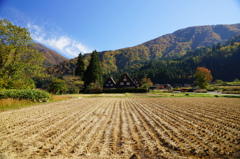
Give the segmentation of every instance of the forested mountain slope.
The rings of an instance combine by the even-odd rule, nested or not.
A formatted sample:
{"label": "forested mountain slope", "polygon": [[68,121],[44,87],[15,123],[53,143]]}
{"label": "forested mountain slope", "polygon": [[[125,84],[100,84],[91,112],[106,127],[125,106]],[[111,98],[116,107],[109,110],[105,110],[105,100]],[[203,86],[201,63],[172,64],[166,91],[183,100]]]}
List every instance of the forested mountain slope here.
{"label": "forested mountain slope", "polygon": [[35,46],[39,52],[41,52],[44,56],[44,65],[48,66],[53,65],[55,65],[67,60],[70,60],[65,57],[50,49],[41,44],[37,43],[35,43]]}
{"label": "forested mountain slope", "polygon": [[136,46],[117,50],[115,51],[105,51],[99,53],[104,65],[105,64],[109,64],[106,66],[104,66],[104,73],[110,73],[114,71],[126,69],[128,68],[139,67],[139,61],[145,60],[145,61],[157,59],[166,58],[180,57],[186,54],[187,50],[193,50],[200,47],[211,46],[215,44],[225,42],[240,32],[240,24],[234,24],[232,25],[221,25],[205,26],[201,26],[191,27],[179,30],[171,34],[164,35],[157,38]]}
{"label": "forested mountain slope", "polygon": [[238,33],[240,33],[240,24],[236,24],[232,25],[221,25],[203,26],[187,27],[189,28],[182,29],[175,32],[174,33],[165,35],[149,41],[142,44],[139,46],[145,46],[150,50],[150,54],[154,56],[151,57],[168,56],[168,57],[175,56],[180,56],[185,54],[187,50],[194,50],[201,47],[210,46],[217,43],[226,41],[237,34]]}
{"label": "forested mountain slope", "polygon": [[209,69],[212,73],[214,80],[219,79],[226,81],[232,81],[237,78],[240,79],[240,70],[239,72],[240,64],[240,34],[238,34],[225,43],[221,44],[216,44],[211,47],[204,47],[193,50],[188,51],[185,55],[179,58],[164,60],[158,59],[160,60],[152,60],[146,63],[141,67],[137,69],[130,69],[129,73],[137,76],[140,78],[146,75],[151,78],[154,83],[168,83],[172,84],[181,83],[192,83],[194,79],[193,80],[193,76],[195,72],[197,67],[205,67]]}
{"label": "forested mountain slope", "polygon": [[[99,56],[102,63],[102,69],[104,74],[109,75],[115,74],[123,72],[133,72],[130,70],[138,71],[139,74],[141,70],[143,71],[147,63],[158,60],[166,62],[170,60],[182,57],[186,55],[188,51],[198,49],[202,47],[210,46],[212,48],[213,45],[219,43],[223,43],[225,42],[240,32],[240,24],[235,24],[231,25],[221,25],[205,26],[201,26],[191,27],[179,30],[171,34],[164,35],[157,38],[136,46],[117,50],[113,51],[107,51],[99,52]],[[75,68],[76,63],[76,59],[72,59],[62,63],[58,65],[54,65],[48,69],[49,74],[60,75],[72,74],[72,72]],[[88,65],[89,54],[85,54],[85,64]],[[193,57],[195,52],[192,52]],[[172,70],[173,73],[176,70]],[[171,72],[169,68],[168,71]],[[161,67],[162,69],[165,67]],[[167,78],[165,81],[169,79]]]}

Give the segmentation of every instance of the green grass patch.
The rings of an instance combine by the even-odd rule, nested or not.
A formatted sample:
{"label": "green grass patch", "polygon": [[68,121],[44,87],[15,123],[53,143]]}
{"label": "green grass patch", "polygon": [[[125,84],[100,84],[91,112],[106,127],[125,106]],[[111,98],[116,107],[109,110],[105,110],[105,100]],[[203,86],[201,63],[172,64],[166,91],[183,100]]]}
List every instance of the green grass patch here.
{"label": "green grass patch", "polygon": [[166,93],[158,92],[154,92],[150,94],[149,95],[149,96],[158,97],[225,97],[232,98],[230,97],[235,98],[240,98],[240,96],[227,95],[215,94],[199,93],[184,92],[176,93]]}
{"label": "green grass patch", "polygon": [[233,86],[240,86],[240,81],[235,81],[237,82],[226,82],[224,83],[230,86],[232,85]]}
{"label": "green grass patch", "polygon": [[240,95],[235,95],[237,96],[232,95],[228,95],[214,94],[202,93],[184,92],[175,93],[175,92],[170,93],[165,92],[155,91],[156,92],[140,93],[111,93],[93,94],[83,94],[69,95],[69,97],[82,97],[86,98],[91,97],[123,97],[121,98],[128,97],[174,97],[172,98],[177,97],[221,97],[236,98],[240,98]]}

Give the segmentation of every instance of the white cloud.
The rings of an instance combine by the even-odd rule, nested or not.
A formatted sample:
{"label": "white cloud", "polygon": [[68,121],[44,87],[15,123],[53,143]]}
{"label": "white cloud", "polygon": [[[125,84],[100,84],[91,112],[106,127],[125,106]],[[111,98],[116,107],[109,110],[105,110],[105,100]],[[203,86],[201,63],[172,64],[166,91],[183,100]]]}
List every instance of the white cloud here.
{"label": "white cloud", "polygon": [[80,52],[83,53],[88,53],[92,51],[92,50],[80,42],[69,37],[65,35],[59,35],[56,33],[49,31],[47,31],[42,27],[28,23],[27,26],[31,34],[32,39],[42,44],[50,47],[58,51],[64,56],[68,57],[69,58],[77,57]]}
{"label": "white cloud", "polygon": [[3,18],[1,14],[0,18],[7,19],[8,19],[15,25],[28,28],[31,34],[32,39],[37,42],[42,44],[52,49],[69,58],[77,57],[80,52],[83,53],[88,53],[92,52],[92,49],[80,42],[64,34],[60,35],[61,29],[57,28],[54,24],[48,21],[42,19],[38,17],[32,18],[32,16],[27,15],[23,13],[17,9],[13,7],[6,7],[0,12],[3,13],[8,16],[3,16]]}

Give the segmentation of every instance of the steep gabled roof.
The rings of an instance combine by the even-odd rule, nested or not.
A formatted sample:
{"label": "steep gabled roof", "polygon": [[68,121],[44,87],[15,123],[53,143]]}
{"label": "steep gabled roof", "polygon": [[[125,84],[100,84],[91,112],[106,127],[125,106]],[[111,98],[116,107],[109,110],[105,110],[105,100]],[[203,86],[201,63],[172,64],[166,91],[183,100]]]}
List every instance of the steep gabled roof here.
{"label": "steep gabled roof", "polygon": [[142,85],[139,79],[135,76],[135,77],[132,78],[133,81],[137,87],[141,87]]}
{"label": "steep gabled roof", "polygon": [[127,73],[123,73],[123,75],[121,76],[116,84],[116,87],[119,88],[137,88],[137,87],[133,81],[129,76]]}
{"label": "steep gabled roof", "polygon": [[106,81],[103,86],[105,88],[115,88],[116,87],[116,83],[114,79],[111,77],[109,77]]}

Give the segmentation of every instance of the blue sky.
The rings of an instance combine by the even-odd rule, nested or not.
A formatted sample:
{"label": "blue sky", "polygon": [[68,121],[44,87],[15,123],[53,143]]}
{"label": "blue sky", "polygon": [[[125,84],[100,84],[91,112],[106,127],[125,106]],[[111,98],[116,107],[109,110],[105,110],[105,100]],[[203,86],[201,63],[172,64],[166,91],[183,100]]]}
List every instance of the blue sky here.
{"label": "blue sky", "polygon": [[89,53],[96,49],[97,51],[114,50],[134,46],[158,37],[186,27],[204,25],[231,24],[240,23],[240,0],[0,0],[0,18],[7,19],[16,25],[28,28],[31,33],[31,37],[36,41],[56,51],[66,57],[71,58],[78,56],[79,53]]}

